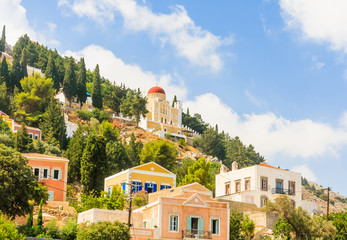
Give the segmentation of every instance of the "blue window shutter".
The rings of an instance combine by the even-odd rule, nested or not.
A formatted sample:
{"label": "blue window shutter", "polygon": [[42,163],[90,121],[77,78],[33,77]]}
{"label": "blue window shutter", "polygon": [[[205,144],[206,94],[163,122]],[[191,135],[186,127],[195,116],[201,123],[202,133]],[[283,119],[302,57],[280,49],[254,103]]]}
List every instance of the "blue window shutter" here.
{"label": "blue window shutter", "polygon": [[157,184],[153,184],[153,192],[157,192]]}
{"label": "blue window shutter", "polygon": [[142,182],[140,182],[139,189],[140,192],[142,189]]}
{"label": "blue window shutter", "polygon": [[199,218],[198,227],[199,230],[204,230],[204,219],[203,218]]}
{"label": "blue window shutter", "polygon": [[187,217],[187,229],[190,230],[191,228],[191,217]]}
{"label": "blue window shutter", "polygon": [[168,186],[169,190],[171,187],[172,186]]}
{"label": "blue window shutter", "polygon": [[126,185],[124,181],[122,184],[123,195],[124,194],[125,194],[126,189]]}
{"label": "blue window shutter", "polygon": [[145,183],[145,191],[149,192],[148,191],[148,183]]}
{"label": "blue window shutter", "polygon": [[163,190],[163,185],[160,185],[160,190]]}

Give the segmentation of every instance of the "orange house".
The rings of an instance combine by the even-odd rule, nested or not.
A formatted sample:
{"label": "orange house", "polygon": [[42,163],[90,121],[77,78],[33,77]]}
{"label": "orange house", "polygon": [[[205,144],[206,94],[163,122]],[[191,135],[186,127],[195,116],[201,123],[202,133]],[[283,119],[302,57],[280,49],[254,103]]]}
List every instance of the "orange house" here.
{"label": "orange house", "polygon": [[150,238],[143,236],[138,232],[133,234],[138,240],[157,239],[200,239],[225,240],[229,240],[229,222],[230,214],[228,202],[218,202],[212,198],[212,192],[198,183],[193,183],[188,185],[160,191],[156,193],[149,194],[149,200],[148,205],[134,211],[143,215],[143,229],[152,229],[154,238]]}
{"label": "orange house", "polygon": [[66,201],[67,182],[68,164],[69,160],[65,158],[34,153],[23,153],[21,154],[29,160],[28,165],[32,166],[33,172],[37,179],[43,186],[47,186],[48,188],[49,197],[48,201]]}

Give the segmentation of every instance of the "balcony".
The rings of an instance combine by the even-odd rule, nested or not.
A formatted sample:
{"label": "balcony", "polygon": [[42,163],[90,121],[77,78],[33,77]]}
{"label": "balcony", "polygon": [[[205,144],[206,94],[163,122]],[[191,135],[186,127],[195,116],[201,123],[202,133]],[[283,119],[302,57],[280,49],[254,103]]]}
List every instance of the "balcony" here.
{"label": "balcony", "polygon": [[276,188],[272,188],[272,194],[278,194],[291,195],[295,195],[295,192],[292,190],[288,189]]}
{"label": "balcony", "polygon": [[210,231],[205,230],[189,229],[185,229],[182,231],[183,239],[212,239],[212,232]]}

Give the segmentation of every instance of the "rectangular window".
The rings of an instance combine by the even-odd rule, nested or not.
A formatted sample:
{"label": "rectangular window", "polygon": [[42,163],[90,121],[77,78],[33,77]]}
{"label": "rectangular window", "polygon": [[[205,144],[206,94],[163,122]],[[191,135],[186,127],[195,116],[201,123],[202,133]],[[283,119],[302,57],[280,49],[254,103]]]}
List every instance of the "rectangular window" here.
{"label": "rectangular window", "polygon": [[250,179],[246,179],[245,182],[245,191],[250,190]]}
{"label": "rectangular window", "polygon": [[261,190],[266,191],[268,190],[268,178],[266,177],[261,177]]}
{"label": "rectangular window", "polygon": [[288,184],[289,188],[288,186],[289,190],[288,188],[289,191],[288,192],[289,195],[295,195],[295,182],[293,181],[289,181]]}
{"label": "rectangular window", "polygon": [[152,183],[147,183],[147,192],[149,193],[153,193],[154,191],[153,192],[154,188],[154,184]]}
{"label": "rectangular window", "polygon": [[143,228],[147,228],[147,222],[145,220],[143,223]]}
{"label": "rectangular window", "polygon": [[58,180],[59,178],[59,170],[53,170],[53,179]]}
{"label": "rectangular window", "polygon": [[136,193],[142,190],[142,183],[137,181],[133,181],[133,192]]}
{"label": "rectangular window", "polygon": [[241,181],[239,180],[235,182],[235,191],[236,193],[241,192]]}
{"label": "rectangular window", "polygon": [[211,219],[211,230],[212,234],[217,234],[215,235],[219,234],[219,219]]}
{"label": "rectangular window", "polygon": [[31,133],[29,133],[30,138],[33,139],[33,134]]}
{"label": "rectangular window", "polygon": [[49,169],[43,169],[42,176],[43,179],[48,179],[49,177]]}
{"label": "rectangular window", "polygon": [[230,182],[229,182],[225,184],[225,195],[229,195],[231,193],[230,190]]}
{"label": "rectangular window", "polygon": [[40,169],[38,168],[34,168],[34,175],[38,181],[40,177],[39,178],[40,173]]}
{"label": "rectangular window", "polygon": [[169,189],[172,187],[169,185],[161,185],[161,190]]}
{"label": "rectangular window", "polygon": [[279,194],[283,194],[283,180],[279,179],[276,179],[276,193]]}
{"label": "rectangular window", "polygon": [[107,189],[108,196],[110,196],[112,192],[112,187],[110,185]]}
{"label": "rectangular window", "polygon": [[170,231],[173,232],[178,232],[178,215],[170,215]]}

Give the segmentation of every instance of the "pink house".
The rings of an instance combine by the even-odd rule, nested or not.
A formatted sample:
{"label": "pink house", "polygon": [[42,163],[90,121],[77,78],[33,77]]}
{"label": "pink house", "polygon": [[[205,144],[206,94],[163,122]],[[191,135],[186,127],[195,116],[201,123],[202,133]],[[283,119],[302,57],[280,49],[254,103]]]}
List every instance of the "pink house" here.
{"label": "pink house", "polygon": [[198,239],[225,240],[229,239],[229,223],[230,213],[228,203],[215,201],[212,197],[212,192],[198,183],[191,184],[161,191],[149,195],[149,204],[133,212],[138,213],[142,213],[143,229],[154,229],[154,238],[142,237],[138,234],[134,234],[137,240],[144,239]]}

